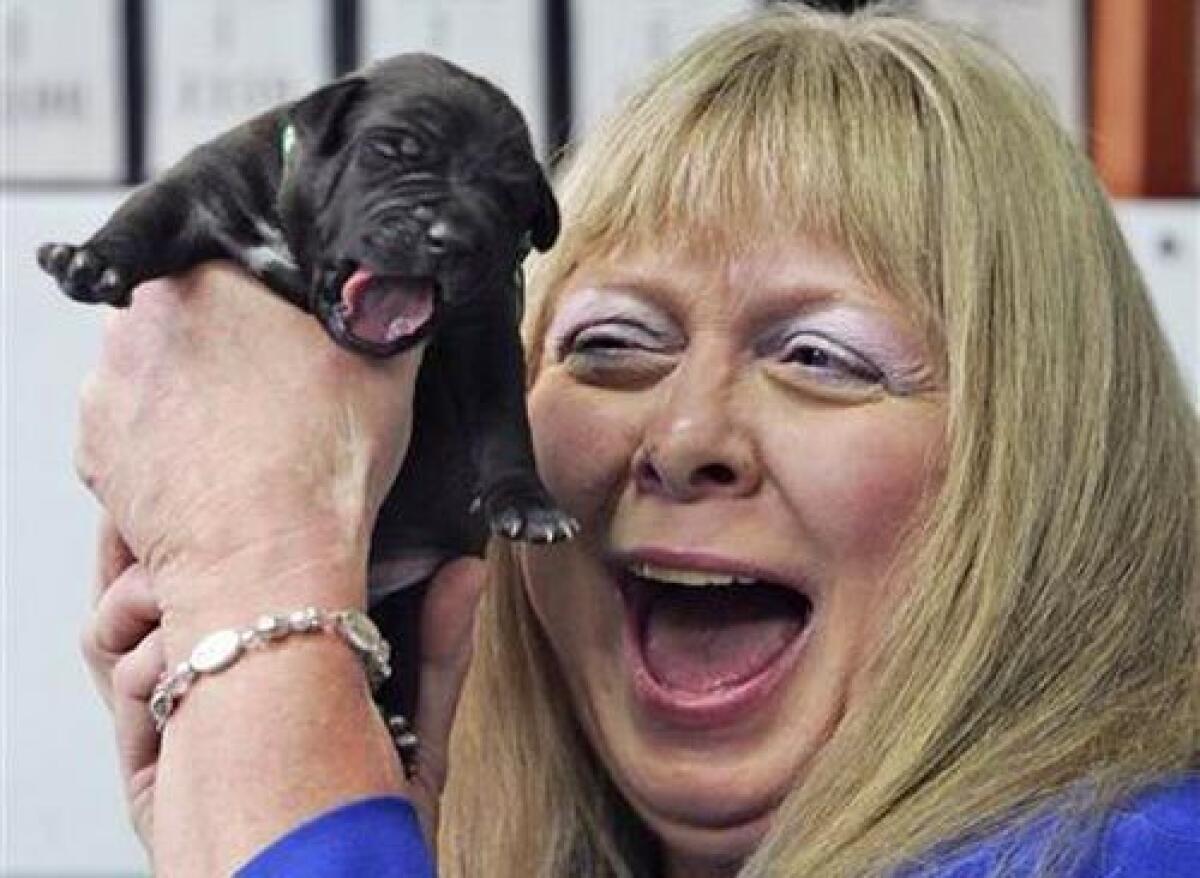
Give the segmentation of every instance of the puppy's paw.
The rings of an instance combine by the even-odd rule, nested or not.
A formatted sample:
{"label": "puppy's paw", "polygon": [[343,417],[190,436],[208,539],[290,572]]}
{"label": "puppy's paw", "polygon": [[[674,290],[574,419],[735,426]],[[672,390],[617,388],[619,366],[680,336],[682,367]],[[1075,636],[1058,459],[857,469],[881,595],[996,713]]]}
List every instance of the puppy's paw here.
{"label": "puppy's paw", "polygon": [[128,304],[130,286],[117,267],[110,264],[90,248],[62,243],[49,243],[41,246],[37,252],[38,262],[42,269],[54,277],[65,294],[78,301],[90,303],[106,303],[119,306]]}
{"label": "puppy's paw", "polygon": [[579,522],[556,506],[541,486],[535,485],[508,486],[491,492],[480,504],[492,533],[509,539],[544,544],[566,541],[576,536],[581,530]]}

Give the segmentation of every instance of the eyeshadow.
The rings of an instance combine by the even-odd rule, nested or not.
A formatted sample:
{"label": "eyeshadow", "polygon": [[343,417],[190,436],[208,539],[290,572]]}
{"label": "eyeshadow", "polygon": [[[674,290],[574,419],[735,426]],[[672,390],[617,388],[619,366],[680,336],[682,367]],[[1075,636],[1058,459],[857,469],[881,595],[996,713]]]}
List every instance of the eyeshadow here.
{"label": "eyeshadow", "polygon": [[652,333],[661,330],[665,331],[670,322],[658,308],[634,294],[617,289],[591,287],[565,293],[558,304],[546,334],[546,350],[559,351],[564,340],[579,328],[608,319],[621,318],[636,318],[646,324],[646,329]]}

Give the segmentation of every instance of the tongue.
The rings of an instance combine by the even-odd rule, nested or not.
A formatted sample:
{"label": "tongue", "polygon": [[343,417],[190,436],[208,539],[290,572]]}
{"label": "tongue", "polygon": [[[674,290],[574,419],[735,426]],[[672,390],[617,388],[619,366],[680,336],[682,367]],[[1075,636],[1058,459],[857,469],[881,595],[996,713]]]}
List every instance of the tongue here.
{"label": "tongue", "polygon": [[344,283],[342,290],[346,326],[353,335],[362,340],[379,344],[388,344],[415,333],[431,319],[433,312],[434,294],[432,282],[427,279],[415,279],[374,274],[360,266]]}
{"label": "tongue", "polygon": [[767,586],[735,586],[727,587],[663,587],[648,602],[642,648],[648,669],[661,685],[693,693],[706,693],[747,680],[766,669],[805,626],[805,616],[793,597],[779,588]]}

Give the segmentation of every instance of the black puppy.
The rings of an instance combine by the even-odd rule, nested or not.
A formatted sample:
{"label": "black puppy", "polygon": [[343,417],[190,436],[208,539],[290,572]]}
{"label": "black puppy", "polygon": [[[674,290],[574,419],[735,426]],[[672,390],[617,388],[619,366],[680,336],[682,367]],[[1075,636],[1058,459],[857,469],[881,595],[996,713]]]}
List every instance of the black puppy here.
{"label": "black puppy", "polygon": [[73,299],[124,306],[136,284],[218,257],[234,258],[286,299],[315,314],[338,343],[367,355],[390,356],[430,337],[417,385],[413,435],[402,473],[382,510],[372,544],[372,600],[424,578],[449,556],[481,553],[489,531],[511,538],[547,542],[573,537],[579,525],[556,507],[535,472],[524,397],[524,372],[518,326],[522,294],[521,261],[531,245],[545,251],[559,234],[559,208],[534,156],[522,117],[503,93],[476,76],[431,55],[403,55],[373,66],[251,120],[196,149],[164,175],[135,192],[85,245],[47,244],[38,249],[39,263]]}

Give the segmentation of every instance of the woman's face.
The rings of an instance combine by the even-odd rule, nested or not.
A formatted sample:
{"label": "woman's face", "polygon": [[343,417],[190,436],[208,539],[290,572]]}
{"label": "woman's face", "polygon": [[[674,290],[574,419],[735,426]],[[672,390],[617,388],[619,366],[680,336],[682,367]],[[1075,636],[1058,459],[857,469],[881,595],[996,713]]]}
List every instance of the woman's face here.
{"label": "woman's face", "polygon": [[760,839],[770,815],[868,683],[868,664],[904,584],[893,569],[900,537],[936,480],[944,418],[942,397],[932,389],[931,353],[895,299],[865,283],[842,251],[804,238],[776,242],[745,255],[707,258],[646,251],[582,263],[556,299],[530,407],[539,467],[556,498],[583,523],[583,534],[570,544],[528,549],[523,560],[531,602],[562,668],[580,723],[619,789],[664,845],[675,871],[698,876],[745,857]]}

